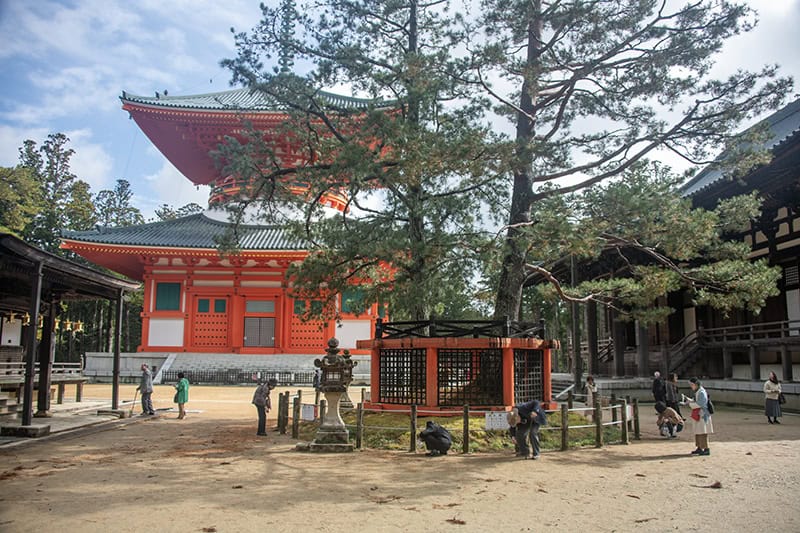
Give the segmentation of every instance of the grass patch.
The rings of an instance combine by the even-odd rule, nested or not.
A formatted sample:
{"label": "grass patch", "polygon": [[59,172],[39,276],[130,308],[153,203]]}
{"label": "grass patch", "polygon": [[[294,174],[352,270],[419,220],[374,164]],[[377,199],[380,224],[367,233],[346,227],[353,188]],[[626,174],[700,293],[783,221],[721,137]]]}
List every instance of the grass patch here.
{"label": "grass patch", "polygon": [[[408,414],[392,412],[364,412],[363,448],[406,451],[410,450],[410,418]],[[484,416],[470,416],[470,453],[486,453],[513,450],[514,446],[507,430],[486,430]],[[422,431],[428,420],[433,420],[449,430],[453,438],[453,451],[461,451],[463,447],[463,419],[459,416],[443,417],[419,416],[417,420],[417,432]],[[561,446],[560,417],[556,412],[548,417],[549,424],[540,429],[540,442],[542,450],[559,450]],[[589,446],[595,446],[595,427],[570,429],[568,444],[570,448]],[[300,421],[299,426],[299,439],[305,441],[313,441],[320,421]],[[621,442],[621,428],[617,426],[603,426],[603,441],[605,445]],[[356,419],[356,412],[348,410],[343,413],[342,417],[350,433],[350,441],[355,443]],[[578,413],[570,412],[568,416],[568,423],[570,427],[591,424],[589,420]],[[424,445],[418,446],[418,450],[424,450]]]}

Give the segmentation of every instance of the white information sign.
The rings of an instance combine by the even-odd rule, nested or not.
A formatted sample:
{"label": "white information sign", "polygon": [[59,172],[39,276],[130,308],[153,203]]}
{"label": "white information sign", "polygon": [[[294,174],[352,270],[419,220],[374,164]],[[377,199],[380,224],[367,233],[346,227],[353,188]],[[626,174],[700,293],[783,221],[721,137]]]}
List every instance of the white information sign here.
{"label": "white information sign", "polygon": [[315,414],[316,406],[312,404],[302,404],[301,407],[301,420],[307,421],[311,421],[315,420]]}
{"label": "white information sign", "polygon": [[504,410],[499,412],[489,412],[485,413],[485,430],[505,430],[509,428],[507,420],[507,414]]}

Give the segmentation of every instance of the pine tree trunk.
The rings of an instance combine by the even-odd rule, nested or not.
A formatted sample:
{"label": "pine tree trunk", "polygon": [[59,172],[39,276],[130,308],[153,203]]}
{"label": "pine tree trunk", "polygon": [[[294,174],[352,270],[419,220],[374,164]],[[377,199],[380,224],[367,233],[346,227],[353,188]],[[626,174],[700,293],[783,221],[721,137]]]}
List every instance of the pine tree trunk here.
{"label": "pine tree trunk", "polygon": [[[534,200],[532,175],[533,155],[530,144],[535,134],[533,122],[528,118],[535,114],[534,103],[536,88],[531,86],[529,75],[525,76],[522,89],[520,108],[522,112],[518,113],[516,135],[516,159],[510,216],[504,251],[504,257],[495,304],[495,318],[507,316],[514,320],[519,320],[522,292],[526,276],[525,268],[526,256],[524,248],[518,244],[519,231],[514,225],[530,223],[530,211]],[[542,21],[540,16],[541,10],[541,0],[534,0],[531,6],[532,14],[528,28],[528,36],[526,70],[531,71],[538,63],[541,50]]]}

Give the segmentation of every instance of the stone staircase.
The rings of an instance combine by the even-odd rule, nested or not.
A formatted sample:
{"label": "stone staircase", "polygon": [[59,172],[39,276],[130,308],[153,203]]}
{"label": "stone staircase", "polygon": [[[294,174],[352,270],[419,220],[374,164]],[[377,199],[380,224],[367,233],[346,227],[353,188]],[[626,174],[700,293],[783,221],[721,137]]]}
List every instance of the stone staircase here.
{"label": "stone staircase", "polygon": [[0,392],[0,421],[2,421],[17,418],[22,406],[12,395],[6,392]]}
{"label": "stone staircase", "polygon": [[551,373],[551,384],[552,398],[556,399],[555,398],[573,384],[573,376],[569,374],[563,373]]}

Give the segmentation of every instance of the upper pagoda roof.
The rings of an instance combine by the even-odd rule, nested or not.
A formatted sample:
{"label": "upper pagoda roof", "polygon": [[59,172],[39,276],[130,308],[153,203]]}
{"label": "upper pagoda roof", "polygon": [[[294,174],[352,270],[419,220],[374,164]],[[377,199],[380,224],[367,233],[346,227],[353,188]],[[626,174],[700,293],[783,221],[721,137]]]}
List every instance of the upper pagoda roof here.
{"label": "upper pagoda roof", "polygon": [[[124,102],[168,108],[215,111],[278,112],[284,112],[289,109],[262,91],[248,88],[241,88],[232,90],[195,95],[175,96],[167,96],[157,93],[153,96],[134,95],[123,91],[120,99]],[[354,110],[361,110],[377,104],[388,104],[385,101],[344,96],[320,90],[316,95],[321,98],[328,104],[339,109]]]}
{"label": "upper pagoda roof", "polygon": [[[759,148],[772,151],[774,155],[784,147],[800,139],[800,99],[797,99],[771,115],[752,129],[760,126],[763,122],[767,123],[769,133],[767,138]],[[694,196],[702,193],[728,179],[725,175],[723,170],[712,164],[705,168],[682,187],[681,192],[686,197]]]}
{"label": "upper pagoda roof", "polygon": [[[172,220],[125,227],[105,227],[99,226],[89,231],[62,231],[62,238],[67,241],[100,244],[157,248],[216,249],[217,245],[213,238],[222,236],[233,224],[215,220],[202,213]],[[282,226],[248,225],[241,224],[237,231],[239,238],[238,246],[241,251],[259,251],[276,250],[299,251],[307,249],[307,244],[290,236]]]}

